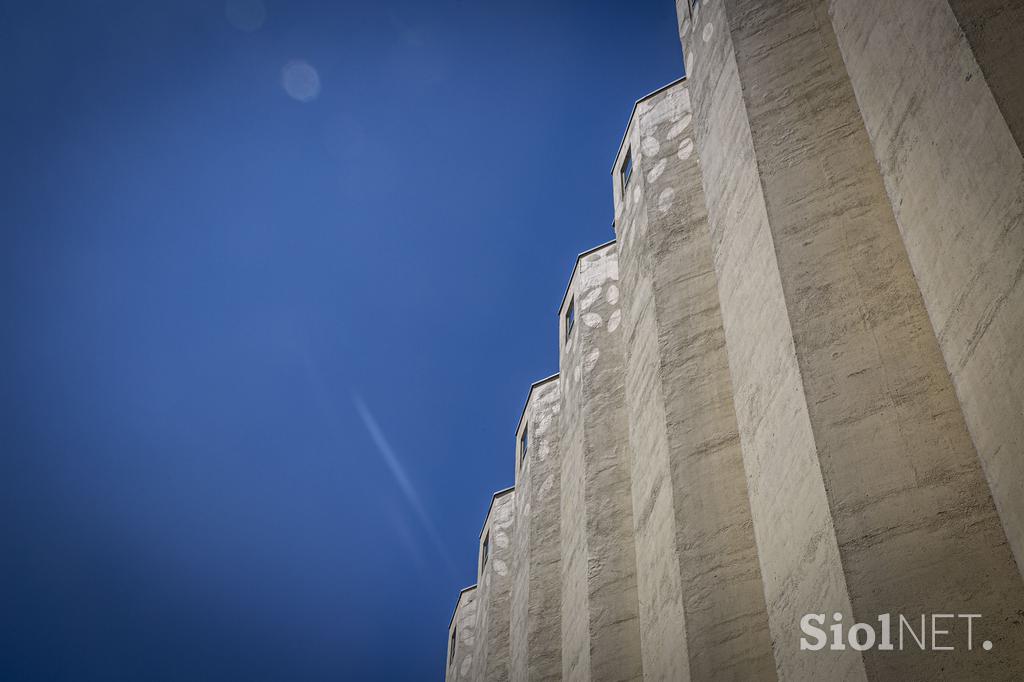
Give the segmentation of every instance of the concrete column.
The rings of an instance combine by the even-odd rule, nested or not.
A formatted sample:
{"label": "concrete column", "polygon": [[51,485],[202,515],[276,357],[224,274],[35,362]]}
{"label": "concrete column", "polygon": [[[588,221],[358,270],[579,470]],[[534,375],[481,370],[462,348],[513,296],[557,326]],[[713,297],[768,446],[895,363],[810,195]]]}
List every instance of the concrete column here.
{"label": "concrete column", "polygon": [[[1024,2],[920,0],[894,3],[883,0],[834,0],[828,4],[835,34],[916,279],[1019,567],[1024,572],[1024,320],[1024,158],[1008,124],[1024,125]],[[955,14],[978,16],[959,26]]]}
{"label": "concrete column", "polygon": [[476,584],[461,590],[448,630],[448,654],[446,658],[446,671],[445,678],[446,682],[454,682],[458,680],[470,680],[475,646],[475,630],[477,618],[476,599]]}
{"label": "concrete column", "polygon": [[[780,677],[795,679],[875,679],[1006,678],[1009,671],[1020,671],[1024,642],[1017,610],[1024,601],[1024,591],[908,259],[836,41],[825,0],[704,0],[692,21],[685,0],[678,5],[694,109],[697,147],[703,166],[713,253],[755,531]],[[947,620],[958,655],[929,651],[799,651],[801,615],[840,612],[845,623],[875,623],[879,614],[979,613],[974,652],[965,651],[966,621]],[[993,651],[978,650],[977,639],[992,640]]]}
{"label": "concrete column", "polygon": [[511,538],[514,531],[515,490],[511,488],[494,494],[480,537],[479,579],[476,594],[478,616],[475,633],[475,648],[471,670],[473,681],[504,682],[510,679],[510,603],[512,548]]}
{"label": "concrete column", "polygon": [[[559,453],[559,415],[562,406],[558,374],[532,385],[516,432],[515,443],[516,459],[515,528],[512,539],[513,557],[513,573],[511,591],[511,679],[515,681],[561,680],[561,544],[561,463]],[[523,433],[526,433],[526,447],[523,453]]]}
{"label": "concrete column", "polygon": [[[623,332],[625,336],[626,398],[632,459],[632,489],[637,555],[641,634],[645,680],[774,679],[775,668],[733,401],[699,165],[692,138],[692,111],[688,87],[682,80],[637,102],[612,173],[622,291]],[[622,172],[627,155],[633,162],[628,184]]]}
{"label": "concrete column", "polygon": [[[629,471],[628,430],[625,407],[621,324],[616,247],[613,243],[579,256],[560,314],[560,355],[562,486],[562,661],[564,681],[640,680],[642,676],[632,512]],[[566,315],[570,305],[575,313],[571,330],[566,330]]]}
{"label": "concrete column", "polygon": [[[949,5],[957,20],[961,31],[969,44],[976,62],[1020,150],[1024,149],[1024,51],[1024,4],[1018,0],[949,0]],[[936,42],[937,33],[928,36],[930,43],[912,47],[943,51],[953,46]],[[919,14],[926,15],[931,12],[931,2],[916,0],[911,3],[900,3],[915,6]],[[907,35],[908,40],[915,40],[917,36]]]}

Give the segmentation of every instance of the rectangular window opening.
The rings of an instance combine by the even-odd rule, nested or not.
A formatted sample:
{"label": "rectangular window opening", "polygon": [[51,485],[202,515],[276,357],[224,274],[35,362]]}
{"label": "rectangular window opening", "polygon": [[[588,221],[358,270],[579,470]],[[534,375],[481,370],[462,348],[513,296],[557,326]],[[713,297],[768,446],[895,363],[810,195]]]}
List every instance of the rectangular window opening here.
{"label": "rectangular window opening", "polygon": [[450,641],[449,662],[450,666],[454,660],[456,647],[457,635],[457,626],[453,628]]}
{"label": "rectangular window opening", "polygon": [[527,422],[524,426],[520,440],[520,467],[522,467],[526,460],[529,442],[529,438],[528,434],[529,430],[529,423]]}
{"label": "rectangular window opening", "polygon": [[631,153],[631,149],[627,149],[623,163],[620,169],[622,191],[624,192],[632,175],[633,165]]}
{"label": "rectangular window opening", "polygon": [[481,568],[485,567],[488,559],[489,549],[489,531],[485,536],[482,547]]}
{"label": "rectangular window opening", "polygon": [[574,299],[570,299],[565,315],[565,337],[567,341],[574,325]]}

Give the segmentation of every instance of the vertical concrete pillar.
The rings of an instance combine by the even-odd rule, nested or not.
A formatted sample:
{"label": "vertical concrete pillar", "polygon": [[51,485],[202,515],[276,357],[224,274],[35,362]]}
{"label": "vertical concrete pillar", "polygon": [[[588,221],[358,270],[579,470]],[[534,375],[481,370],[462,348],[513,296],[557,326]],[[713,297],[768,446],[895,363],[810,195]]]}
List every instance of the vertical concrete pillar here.
{"label": "vertical concrete pillar", "polygon": [[[1024,150],[1024,53],[1024,4],[1018,0],[949,0],[949,5],[959,24],[960,29],[969,44],[976,62],[1020,150]],[[928,34],[929,44],[914,47],[943,50],[950,48],[951,44],[939,44],[936,33]],[[915,5],[919,14],[926,15],[930,13],[929,3],[918,0],[914,3],[900,3]],[[907,39],[914,40],[914,36],[908,35]],[[942,40],[950,38],[947,34]]]}
{"label": "vertical concrete pillar", "polygon": [[446,671],[445,678],[446,682],[454,682],[458,680],[469,681],[471,677],[475,644],[475,633],[477,618],[476,591],[476,584],[462,590],[459,595],[448,630],[448,648],[446,660]]}
{"label": "vertical concrete pillar", "polygon": [[555,375],[532,385],[516,431],[516,459],[515,528],[512,539],[513,569],[511,592],[511,679],[515,681],[555,681],[561,679],[561,525],[561,478],[559,413],[561,409],[559,377]]}
{"label": "vertical concrete pillar", "polygon": [[628,431],[625,406],[621,323],[616,246],[609,244],[579,256],[560,313],[560,341],[562,533],[562,678],[567,681],[641,680],[642,672],[629,470]]}
{"label": "vertical concrete pillar", "polygon": [[515,490],[511,488],[494,494],[480,537],[479,574],[476,596],[478,616],[475,632],[475,648],[472,665],[472,679],[502,682],[510,679],[510,600],[512,553],[511,539],[514,529]]}
{"label": "vertical concrete pillar", "polygon": [[[911,264],[1018,565],[1024,573],[1024,177],[1024,162],[1019,147],[1024,119],[1024,2],[920,0],[894,3],[883,0],[831,0],[829,8],[839,46]],[[976,16],[958,25],[965,15]]]}
{"label": "vertical concrete pillar", "polygon": [[[713,252],[754,525],[780,677],[834,679],[999,678],[1019,668],[1024,645],[1017,610],[1024,601],[1024,591],[897,227],[827,12],[827,0],[704,0],[692,17],[686,0],[677,4],[694,108],[697,147],[703,166]],[[799,651],[801,615],[834,612],[851,621],[875,623],[879,614],[981,613],[973,635],[992,641],[994,649],[944,656],[932,651]],[[953,618],[949,637],[965,648],[966,621]]]}
{"label": "vertical concrete pillar", "polygon": [[[687,84],[682,80],[638,101],[612,171],[625,345],[626,401],[632,457],[632,485],[644,675],[651,680],[774,679],[775,668],[733,401],[699,165],[692,140],[692,111]],[[633,166],[627,180],[627,158]]]}

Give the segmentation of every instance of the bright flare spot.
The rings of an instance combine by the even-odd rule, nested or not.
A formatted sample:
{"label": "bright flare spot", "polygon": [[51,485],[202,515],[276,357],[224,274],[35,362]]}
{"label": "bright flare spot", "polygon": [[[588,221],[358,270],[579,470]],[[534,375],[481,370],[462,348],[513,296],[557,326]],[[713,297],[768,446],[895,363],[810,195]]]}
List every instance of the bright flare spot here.
{"label": "bright flare spot", "polygon": [[317,71],[305,61],[299,60],[294,60],[287,63],[282,70],[282,86],[289,96],[301,102],[309,102],[315,100],[320,92],[320,80]]}

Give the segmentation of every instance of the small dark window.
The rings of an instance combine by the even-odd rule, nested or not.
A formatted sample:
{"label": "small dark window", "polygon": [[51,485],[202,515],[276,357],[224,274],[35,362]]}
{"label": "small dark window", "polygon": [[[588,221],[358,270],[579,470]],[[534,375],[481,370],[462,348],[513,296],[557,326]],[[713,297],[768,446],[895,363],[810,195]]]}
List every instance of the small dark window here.
{"label": "small dark window", "polygon": [[574,323],[574,300],[570,299],[565,315],[565,337],[567,341],[571,333]]}
{"label": "small dark window", "polygon": [[693,11],[700,5],[700,0],[688,0],[688,4],[689,14],[691,19],[693,15]]}
{"label": "small dark window", "polygon": [[528,434],[529,430],[529,423],[527,422],[524,426],[520,440],[520,466],[522,467],[526,460],[529,442],[529,438]]}
{"label": "small dark window", "polygon": [[482,547],[481,569],[486,565],[488,559],[489,549],[489,531],[485,536]]}
{"label": "small dark window", "polygon": [[450,641],[449,662],[449,666],[453,662],[455,655],[457,636],[457,626],[453,628]]}
{"label": "small dark window", "polygon": [[623,192],[627,186],[632,174],[633,166],[631,154],[631,149],[627,149],[626,155],[620,170],[621,176],[621,181]]}

